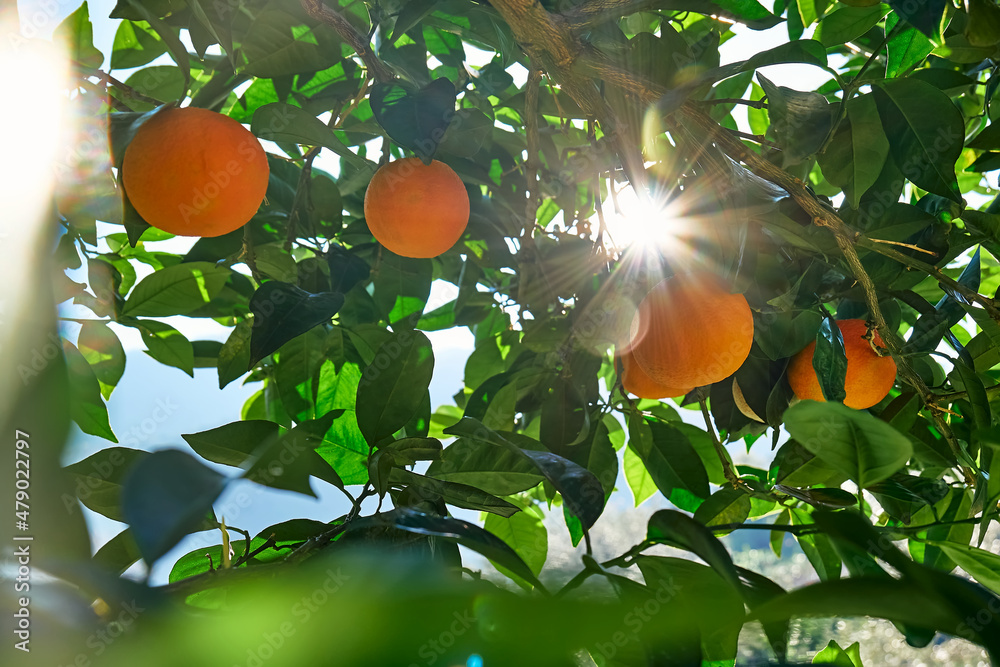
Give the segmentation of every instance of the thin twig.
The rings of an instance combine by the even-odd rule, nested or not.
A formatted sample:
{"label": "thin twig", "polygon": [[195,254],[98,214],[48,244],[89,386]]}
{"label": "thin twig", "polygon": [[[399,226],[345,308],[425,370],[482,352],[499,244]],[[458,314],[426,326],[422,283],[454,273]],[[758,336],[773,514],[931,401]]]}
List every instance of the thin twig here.
{"label": "thin twig", "polygon": [[780,146],[776,143],[767,139],[762,135],[757,135],[726,128],[727,130],[732,135],[745,139],[770,147],[780,149]]}
{"label": "thin twig", "polygon": [[303,163],[289,215],[284,250],[290,252],[297,233],[297,224],[299,217],[299,211],[304,202],[309,196],[312,163],[321,151],[322,146],[314,146],[305,154]]}
{"label": "thin twig", "polygon": [[904,247],[912,250],[930,255],[935,257],[935,252],[924,249],[912,244],[881,239],[877,239],[869,237],[869,240],[877,243],[881,243]]}
{"label": "thin twig", "polygon": [[768,107],[766,100],[748,100],[741,98],[719,98],[700,101],[699,104],[708,105],[733,104],[739,104],[758,109],[767,109]]}
{"label": "thin twig", "polygon": [[356,52],[375,81],[382,83],[388,82],[395,78],[393,71],[373,53],[369,45],[370,40],[357,31],[351,23],[342,15],[319,0],[300,0],[301,5],[310,17],[327,25],[334,29],[347,44]]}
{"label": "thin twig", "polygon": [[249,225],[245,225],[244,230],[243,245],[240,257],[248,267],[254,280],[258,285],[263,282],[256,265],[254,246]]}
{"label": "thin twig", "polygon": [[724,448],[712,423],[711,418],[706,399],[702,397],[699,402],[704,420],[705,420],[706,428],[710,435],[716,452],[721,462],[724,474],[727,480],[735,487],[741,487],[743,483],[738,474],[734,471]]}
{"label": "thin twig", "polygon": [[159,100],[148,96],[142,93],[117,79],[109,73],[107,73],[102,70],[88,67],[78,62],[74,61],[74,65],[83,71],[84,76],[92,76],[100,79],[105,86],[112,86],[124,93],[124,99],[121,101],[136,100],[159,106],[164,103]]}

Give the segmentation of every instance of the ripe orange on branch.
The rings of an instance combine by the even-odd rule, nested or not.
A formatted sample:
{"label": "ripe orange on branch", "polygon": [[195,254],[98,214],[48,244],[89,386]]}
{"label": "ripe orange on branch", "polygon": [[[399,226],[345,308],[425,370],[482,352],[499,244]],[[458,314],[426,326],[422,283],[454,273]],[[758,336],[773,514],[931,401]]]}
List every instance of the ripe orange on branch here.
{"label": "ripe orange on branch", "polygon": [[[879,356],[864,337],[869,329],[864,319],[837,320],[838,327],[842,333],[847,361],[847,368],[844,386],[846,394],[844,404],[851,408],[862,409],[875,405],[887,395],[895,383],[897,368],[891,356]],[[813,341],[791,359],[787,372],[789,384],[799,398],[820,401],[826,401],[813,366],[813,355],[817,344]],[[883,346],[882,340],[876,331],[872,335],[876,345]]]}
{"label": "ripe orange on branch", "polygon": [[690,392],[692,388],[682,389],[663,386],[654,381],[639,365],[631,351],[628,351],[620,357],[622,366],[621,378],[623,387],[625,391],[640,398],[660,399],[683,396]]}
{"label": "ripe orange on branch", "polygon": [[681,388],[690,388],[713,384],[733,374],[748,357],[753,341],[753,316],[744,295],[730,293],[723,281],[713,274],[699,272],[678,274],[657,284],[640,303],[631,325],[629,352],[638,368],[653,385],[633,371],[629,384],[639,390],[681,392]]}
{"label": "ripe orange on branch", "polygon": [[152,226],[175,235],[213,237],[234,231],[249,221],[257,211],[266,194],[269,172],[266,155],[257,138],[237,121],[222,114],[203,108],[188,107],[162,109],[146,121],[138,130],[125,151],[121,174],[126,194],[138,213]]}
{"label": "ripe orange on branch", "polygon": [[364,207],[366,221],[375,239],[390,251],[402,256],[414,258],[431,258],[446,252],[460,239],[469,221],[470,202],[462,180],[448,165],[434,159],[428,166],[417,157],[408,157],[382,165],[374,175],[365,194]]}

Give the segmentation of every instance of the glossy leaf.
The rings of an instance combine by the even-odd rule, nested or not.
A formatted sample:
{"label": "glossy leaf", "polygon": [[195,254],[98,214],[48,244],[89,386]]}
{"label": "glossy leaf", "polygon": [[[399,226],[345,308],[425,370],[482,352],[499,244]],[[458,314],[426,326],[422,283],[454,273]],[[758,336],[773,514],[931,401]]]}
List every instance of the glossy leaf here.
{"label": "glossy leaf", "polygon": [[630,437],[628,446],[642,461],[660,491],[675,503],[695,504],[693,509],[709,496],[708,480],[704,465],[687,438],[681,431],[672,425],[632,418],[629,424]]}
{"label": "glossy leaf", "polygon": [[494,562],[504,567],[533,585],[542,588],[540,584],[528,566],[514,550],[498,537],[474,524],[461,520],[448,517],[440,517],[422,513],[406,508],[398,508],[375,518],[375,524],[390,525],[398,529],[423,535],[443,537],[454,541],[485,556]]}
{"label": "glossy leaf", "polygon": [[[537,512],[529,511],[522,511],[505,518],[495,514],[489,514],[484,523],[484,529],[492,533],[501,539],[517,553],[536,576],[540,573],[545,563],[548,551],[548,534],[543,522]],[[509,572],[501,569],[505,574]]]}
{"label": "glossy leaf", "polygon": [[560,493],[573,514],[579,518],[584,529],[588,530],[596,521],[604,508],[604,492],[600,482],[590,471],[569,460],[549,452],[521,448],[498,433],[471,418],[465,417],[458,424],[445,430],[445,433],[464,436],[497,444],[529,460],[537,469]]}
{"label": "glossy leaf", "polygon": [[296,286],[276,281],[270,281],[261,285],[250,300],[250,309],[254,316],[250,342],[249,368],[290,340],[320,324],[330,320],[344,304],[344,295],[336,292],[310,293]]}
{"label": "glossy leaf", "polygon": [[812,363],[824,397],[828,401],[843,402],[847,395],[844,386],[846,377],[848,361],[846,355],[842,333],[833,318],[828,316],[823,319],[816,336],[816,345],[813,356]]}
{"label": "glossy leaf", "polygon": [[666,544],[689,551],[697,555],[710,566],[725,581],[736,591],[740,592],[742,588],[739,576],[731,557],[722,544],[706,527],[694,519],[674,510],[660,510],[652,515],[648,523],[647,538],[650,542]]}
{"label": "glossy leaf", "polygon": [[964,140],[964,125],[961,113],[944,93],[929,84],[919,80],[906,78],[880,82],[874,88],[883,126],[887,131],[892,157],[910,181],[924,189],[957,202],[962,201],[955,175],[955,163],[962,151]]}
{"label": "glossy leaf", "polygon": [[281,435],[285,431],[279,425],[273,422],[258,420],[243,420],[198,433],[181,435],[194,451],[207,460],[229,466],[239,467],[258,450]]}
{"label": "glossy leaf", "polygon": [[422,88],[416,89],[401,83],[377,84],[371,94],[371,106],[376,120],[393,140],[416,153],[424,162],[429,164],[455,115],[456,90],[452,82],[445,78],[438,78]]}
{"label": "glossy leaf", "polygon": [[202,525],[215,500],[225,487],[225,478],[182,451],[170,449],[155,451],[134,464],[124,482],[121,495],[124,515],[145,562],[152,564],[167,552],[182,538]]}
{"label": "glossy leaf", "polygon": [[123,480],[130,469],[147,456],[149,452],[122,447],[110,447],[102,450],[79,462],[66,467],[66,471],[73,476],[79,500],[89,509],[116,521],[125,521],[121,508],[121,496]]}
{"label": "glossy leaf", "polygon": [[74,422],[86,433],[104,438],[113,442],[118,442],[111,428],[108,413],[99,382],[90,365],[78,349],[70,341],[62,340],[62,346],[69,378],[70,400],[70,414]]}
{"label": "glossy leaf", "polygon": [[422,332],[403,330],[389,337],[377,350],[374,358],[363,371],[357,394],[357,412],[358,426],[369,444],[373,445],[390,436],[405,425],[420,406],[424,392],[429,386],[434,366],[434,357],[430,342]]}
{"label": "glossy leaf", "polygon": [[230,269],[217,266],[208,262],[190,262],[167,267],[146,277],[135,286],[125,303],[123,314],[134,316],[161,317],[187,314],[203,306],[213,299],[222,289],[230,275]]}
{"label": "glossy leaf", "polygon": [[913,454],[913,448],[908,438],[889,425],[866,413],[835,403],[822,403],[814,401],[802,401],[785,412],[785,425],[791,435],[807,450],[865,488],[888,478],[903,466]]}

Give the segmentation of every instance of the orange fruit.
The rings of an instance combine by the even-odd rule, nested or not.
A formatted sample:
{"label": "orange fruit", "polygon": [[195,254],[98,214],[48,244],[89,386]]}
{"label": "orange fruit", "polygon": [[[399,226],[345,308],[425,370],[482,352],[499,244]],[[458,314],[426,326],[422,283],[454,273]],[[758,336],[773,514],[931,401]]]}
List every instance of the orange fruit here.
{"label": "orange fruit", "polygon": [[[885,397],[894,385],[897,372],[896,364],[890,356],[880,357],[863,337],[867,332],[866,321],[859,319],[836,321],[843,337],[847,363],[844,404],[851,408],[862,409],[875,405]],[[788,366],[787,375],[791,387],[799,398],[820,401],[826,401],[812,363],[816,344],[814,340],[793,357]],[[881,347],[883,343],[877,332],[873,332],[874,342]]]}
{"label": "orange fruit", "polygon": [[753,316],[744,295],[730,293],[725,283],[715,275],[700,272],[678,274],[657,284],[640,303],[631,325],[631,352],[638,366],[657,386],[669,388],[697,387],[715,383],[733,374],[748,357],[753,340]]}
{"label": "orange fruit", "polygon": [[366,221],[375,239],[387,249],[399,255],[414,258],[426,258],[435,257],[447,251],[459,240],[469,222],[470,202],[462,180],[448,165],[436,160],[427,166],[417,157],[409,157],[384,164],[374,175],[365,193],[364,210]]}
{"label": "orange fruit", "polygon": [[146,121],[138,130],[125,151],[121,174],[126,194],[138,213],[152,226],[175,235],[213,237],[231,232],[246,224],[257,211],[264,198],[268,183],[269,169],[265,153],[256,137],[238,122],[222,114],[203,108],[163,108]]}
{"label": "orange fruit", "polygon": [[679,389],[667,387],[658,384],[643,371],[636,361],[631,351],[628,351],[620,357],[622,365],[621,377],[623,388],[628,392],[640,398],[660,399],[683,396],[690,392],[692,388],[686,389]]}

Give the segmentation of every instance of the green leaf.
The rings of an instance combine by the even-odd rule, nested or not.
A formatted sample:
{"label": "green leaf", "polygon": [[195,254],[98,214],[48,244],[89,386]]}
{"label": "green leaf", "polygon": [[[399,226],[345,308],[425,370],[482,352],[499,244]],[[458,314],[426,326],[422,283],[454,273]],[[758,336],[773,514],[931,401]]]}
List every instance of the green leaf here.
{"label": "green leaf", "polygon": [[408,508],[398,508],[368,519],[355,520],[359,526],[371,524],[378,525],[387,525],[406,531],[418,534],[446,538],[481,554],[500,566],[504,567],[538,588],[543,589],[541,584],[521,557],[502,540],[491,533],[469,522],[448,517],[440,517],[422,513]]}
{"label": "green leaf", "polygon": [[816,507],[825,508],[829,507],[836,508],[851,507],[857,503],[857,499],[853,494],[838,488],[825,488],[799,489],[779,484],[775,484],[775,489]]}
{"label": "green leaf", "polygon": [[54,38],[65,43],[68,48],[67,56],[73,60],[87,67],[100,68],[104,60],[104,54],[93,45],[93,27],[90,20],[88,2],[83,2],[81,6],[64,19],[55,29]]}
{"label": "green leaf", "polygon": [[257,364],[261,359],[275,351],[288,341],[320,324],[327,322],[340,310],[344,303],[344,294],[332,292],[310,293],[294,285],[275,281],[269,281],[262,284],[251,297],[249,307],[254,316],[250,342],[249,369]]}
{"label": "green leaf", "polygon": [[103,398],[99,381],[87,360],[70,341],[63,340],[62,345],[67,367],[69,382],[70,415],[83,432],[110,440],[112,442],[118,442],[110,426],[107,408]]}
{"label": "green leaf", "polygon": [[812,664],[821,664],[834,665],[837,667],[863,667],[860,655],[860,644],[856,642],[848,647],[846,650],[840,647],[835,640],[831,640],[826,647],[814,656]]}
{"label": "green leaf", "polygon": [[873,485],[868,489],[876,498],[887,514],[907,524],[911,523],[914,514],[924,506],[936,504],[948,494],[950,486],[942,480],[903,474],[898,474],[880,483]]}
{"label": "green leaf", "polygon": [[927,0],[917,3],[909,2],[905,0],[888,0],[888,3],[897,14],[932,40],[940,41],[942,26],[942,20],[948,5],[947,0]]}
{"label": "green leaf", "polygon": [[850,6],[842,7],[824,17],[817,28],[815,38],[828,48],[854,40],[871,30],[889,11],[889,5],[880,4],[867,7],[858,7]]}
{"label": "green leaf", "polygon": [[[332,245],[327,257],[330,273],[331,289],[336,292],[346,293],[356,285],[367,280],[370,274],[370,269],[367,263],[355,254],[337,245]],[[385,256],[383,260],[397,256],[393,254]]]}
{"label": "green leaf", "polygon": [[962,623],[961,617],[941,603],[941,598],[906,580],[876,577],[853,577],[845,579],[827,581],[799,588],[763,604],[751,612],[751,619],[766,621],[787,620],[791,618],[817,616],[840,617],[870,616],[905,623],[915,627],[955,634]]}
{"label": "green leaf", "polygon": [[131,468],[144,458],[148,456],[149,452],[121,447],[111,447],[99,451],[80,462],[68,466],[64,469],[73,477],[76,489],[76,496],[83,505],[95,512],[116,521],[125,521],[121,508],[121,492],[123,480]]}
{"label": "green leaf", "polygon": [[[161,102],[173,102],[183,99],[185,92],[185,82],[182,71],[174,66],[154,66],[142,69],[131,74],[125,83],[138,92]],[[130,101],[131,107],[136,108],[137,101]],[[155,106],[151,102],[148,106]]]}
{"label": "green leaf", "polygon": [[[925,35],[908,25],[893,33],[888,43],[888,52],[886,78],[896,78],[902,73],[922,62],[933,51],[934,45]],[[894,31],[900,20],[894,12],[886,18],[885,28],[888,33]]]}
{"label": "green leaf", "polygon": [[326,28],[309,26],[300,16],[287,11],[293,6],[277,0],[272,0],[257,12],[246,33],[238,36],[247,71],[254,76],[261,78],[273,78],[294,74],[316,72],[335,65],[341,58],[341,45],[335,31]]}
{"label": "green leaf", "polygon": [[544,480],[537,467],[527,458],[503,446],[472,438],[459,438],[443,449],[440,458],[429,466],[427,474],[438,479],[471,485],[493,494],[504,496],[522,492],[534,487]]}
{"label": "green leaf", "polygon": [[131,533],[127,527],[106,543],[95,553],[93,558],[94,562],[102,567],[115,573],[120,576],[142,557]]}
{"label": "green leaf", "polygon": [[636,507],[658,491],[657,486],[640,457],[636,454],[632,448],[628,447],[624,449],[623,460],[623,471],[634,498],[634,503]]}
{"label": "green leaf", "polygon": [[78,340],[78,349],[89,364],[100,385],[101,393],[105,399],[109,397],[124,373],[126,361],[125,352],[118,337],[105,322],[87,321],[82,324]]}
{"label": "green leaf", "polygon": [[[934,310],[921,315],[914,324],[904,350],[908,352],[918,351],[923,352],[935,349],[943,337],[949,334],[950,330],[967,314],[959,299],[965,300],[961,295],[956,296],[948,290],[935,306]],[[977,291],[980,284],[981,268],[980,251],[978,247],[958,278],[958,283]]]}
{"label": "green leaf", "polygon": [[425,163],[429,164],[455,115],[456,89],[448,78],[438,78],[422,88],[415,88],[404,83],[381,83],[374,86],[370,95],[371,107],[376,120],[391,138],[402,146],[415,152]]}
{"label": "green leaf", "polygon": [[243,319],[236,325],[219,352],[217,362],[219,381],[219,388],[222,389],[234,380],[245,374],[250,366],[250,345],[252,326],[250,319]]}
{"label": "green leaf", "polygon": [[250,130],[259,138],[280,143],[285,142],[297,143],[314,146],[322,146],[331,150],[356,169],[370,175],[375,172],[375,165],[358,155],[336,137],[333,131],[313,115],[301,108],[280,102],[276,102],[259,107],[254,113]]}
{"label": "green leaf", "polygon": [[429,259],[406,258],[392,253],[384,253],[373,281],[374,292],[372,296],[380,311],[386,315],[390,323],[395,323],[405,320],[402,325],[407,328],[413,328],[420,316],[427,302],[433,278],[433,262]]}
{"label": "green leaf", "polygon": [[[484,528],[502,540],[517,553],[536,576],[540,573],[546,560],[548,549],[548,534],[541,517],[535,508],[517,513],[505,518],[495,514],[488,514],[484,523]],[[502,566],[498,566],[501,572],[519,581],[513,573]]]}
{"label": "green leaf", "polygon": [[335,420],[317,449],[317,453],[332,467],[346,484],[362,484],[368,481],[367,460],[369,452],[369,446],[359,429],[356,414],[356,399],[361,372],[355,363],[344,363],[337,372],[334,362],[328,360],[321,366],[316,401],[317,414],[324,414],[331,410],[342,410],[343,414]]}
{"label": "green leaf", "polygon": [[815,154],[823,144],[833,124],[833,110],[824,96],[814,92],[801,92],[785,87],[775,85],[758,72],[757,77],[768,98],[768,110],[771,123],[768,131],[783,149],[783,158],[785,166],[799,163],[804,159]]}
{"label": "green leaf", "polygon": [[360,430],[370,445],[374,445],[383,439],[390,436],[405,425],[420,407],[424,393],[429,386],[434,366],[434,356],[430,341],[421,331],[403,330],[394,334],[379,347],[373,360],[365,369],[358,387],[357,402],[357,417]]}
{"label": "green leaf", "polygon": [[847,120],[818,159],[824,175],[833,184],[843,188],[852,208],[859,208],[862,195],[876,183],[888,156],[890,147],[882,126],[874,96],[867,93],[851,100],[847,103]]}
{"label": "green leaf", "polygon": [[824,398],[828,401],[843,402],[846,397],[844,385],[846,377],[848,361],[844,347],[843,335],[831,316],[825,316],[816,335],[816,345],[813,356],[812,364],[820,385]]}
{"label": "green leaf", "polygon": [[709,494],[709,484],[704,465],[688,439],[680,430],[672,425],[646,420],[636,416],[629,419],[629,447],[642,461],[661,493],[676,504],[683,503],[693,511]]}
{"label": "green leaf", "polygon": [[215,500],[225,487],[226,478],[202,464],[185,452],[170,449],[153,452],[136,463],[124,481],[121,496],[125,521],[129,524],[136,543],[146,563],[151,565],[188,534],[202,525]]}
{"label": "green leaf", "polygon": [[166,46],[157,35],[140,22],[123,20],[119,25],[114,38],[110,63],[111,69],[130,69],[143,66],[154,60],[166,52]]}
{"label": "green leaf", "polygon": [[314,476],[340,488],[344,487],[343,481],[334,469],[315,451],[322,443],[333,422],[344,413],[338,410],[329,412],[320,418],[303,422],[257,449],[250,460],[244,477],[261,485],[317,497],[310,486],[309,477]]}
{"label": "green leaf", "polygon": [[145,20],[161,39],[175,62],[185,75],[185,91],[189,87],[190,79],[190,66],[189,55],[186,48],[173,28],[152,13],[149,8],[139,0],[124,0],[135,13],[137,17]]}
{"label": "green leaf", "polygon": [[724,524],[742,524],[749,516],[751,509],[751,498],[747,493],[739,489],[729,487],[721,489],[710,496],[698,509],[694,515],[694,519],[709,527]]}
{"label": "green leaf", "polygon": [[492,135],[494,127],[494,120],[478,109],[463,108],[458,110],[443,137],[439,146],[439,150],[458,157],[470,158],[477,154]]}
{"label": "green leaf", "polygon": [[790,440],[779,448],[771,464],[770,469],[775,475],[775,481],[781,484],[794,487],[805,487],[817,485],[836,485],[847,479],[847,476],[839,472],[836,468],[807,450],[794,440]]}
{"label": "green leaf", "polygon": [[273,422],[261,420],[242,420],[205,431],[181,436],[195,452],[207,460],[229,466],[240,467],[260,448],[280,436],[285,431],[279,425]]}
{"label": "green leaf", "polygon": [[538,449],[524,449],[501,434],[488,428],[473,418],[464,417],[459,423],[445,430],[446,434],[463,436],[497,444],[531,461],[542,475],[559,491],[570,510],[580,521],[584,530],[589,530],[600,516],[604,507],[604,491],[599,480],[587,469],[565,458],[547,451],[543,451],[540,443],[524,436],[520,439],[529,441]]}
{"label": "green leaf", "polygon": [[189,262],[166,267],[149,275],[137,284],[127,299],[122,313],[131,316],[161,317],[187,314],[209,303],[222,289],[231,274],[231,270],[208,262]]}
{"label": "green leaf", "polygon": [[697,555],[711,567],[735,591],[742,593],[743,587],[738,573],[730,555],[722,544],[709,529],[694,519],[674,510],[659,510],[650,517],[647,529],[647,541],[658,544],[665,544],[689,551]]}
{"label": "green leaf", "polygon": [[[233,61],[232,16],[233,8],[224,3],[212,2],[206,2],[206,0],[190,0],[188,4],[199,23],[209,32],[215,43],[219,44],[230,58],[230,62],[235,65]],[[189,35],[192,28],[189,27]]]}
{"label": "green leaf", "polygon": [[883,126],[887,130],[892,155],[905,176],[919,187],[959,203],[962,199],[955,174],[955,164],[963,149],[964,139],[964,120],[961,112],[944,92],[925,82],[916,79],[907,78],[876,82],[874,90]]}
{"label": "green leaf", "polygon": [[981,584],[996,593],[1000,593],[1000,556],[989,551],[964,544],[932,540],[927,543],[938,548],[959,567]]}
{"label": "green leaf", "polygon": [[[436,496],[446,503],[460,508],[485,512],[502,517],[509,517],[521,511],[518,506],[473,486],[452,482],[448,482],[421,475],[395,466],[389,471],[388,482],[394,485],[403,485],[418,492],[420,498],[429,499]],[[392,461],[392,457],[385,454],[383,449],[372,460]]]}
{"label": "green leaf", "polygon": [[[168,581],[172,583],[208,572],[211,565],[218,569],[222,561],[223,545],[218,544],[199,548],[182,555],[173,565],[168,576]],[[234,560],[243,554],[247,540],[234,540],[229,544]],[[264,539],[256,538],[251,541],[251,548],[255,549],[266,543]]]}
{"label": "green leaf", "polygon": [[865,488],[888,478],[905,464],[913,454],[913,448],[909,439],[888,424],[865,412],[854,410],[841,404],[805,400],[791,407],[785,412],[785,425],[789,433],[807,450]]}
{"label": "green leaf", "polygon": [[147,354],[162,364],[178,368],[193,377],[194,359],[194,351],[192,343],[178,331],[169,325],[156,320],[138,320],[133,326],[138,329],[144,343],[147,347]]}
{"label": "green leaf", "polygon": [[646,555],[635,558],[646,584],[652,589],[669,590],[674,594],[670,600],[680,608],[694,610],[709,601],[712,614],[696,614],[696,621],[701,632],[702,656],[702,665],[731,664],[736,657],[740,630],[744,620],[744,603],[739,593],[730,586],[724,578],[711,568],[685,559]]}

